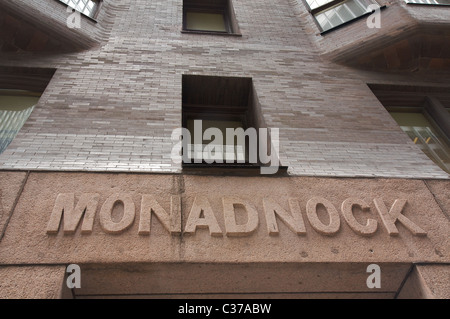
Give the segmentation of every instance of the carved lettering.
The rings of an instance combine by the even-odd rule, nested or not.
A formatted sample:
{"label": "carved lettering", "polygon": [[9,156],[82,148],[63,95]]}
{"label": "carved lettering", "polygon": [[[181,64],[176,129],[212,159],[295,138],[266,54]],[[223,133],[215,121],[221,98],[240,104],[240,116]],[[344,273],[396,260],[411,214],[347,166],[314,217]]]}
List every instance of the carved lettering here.
{"label": "carved lettering", "polygon": [[279,233],[278,227],[276,219],[276,215],[288,226],[290,230],[299,235],[303,235],[306,234],[306,230],[299,206],[298,201],[294,199],[289,199],[290,213],[281,208],[281,206],[271,199],[263,199],[263,205],[266,219],[267,227],[269,235],[278,235]]}
{"label": "carved lettering", "polygon": [[[226,235],[231,237],[236,236],[246,236],[252,233],[257,229],[259,222],[258,213],[255,207],[247,202],[237,197],[222,197],[223,207],[223,211],[225,222]],[[240,205],[244,208],[247,213],[247,223],[238,225],[236,222],[235,205]]]}
{"label": "carved lettering", "polygon": [[359,234],[363,236],[371,236],[376,232],[377,228],[377,221],[373,219],[368,219],[366,225],[363,225],[356,220],[353,214],[353,209],[355,206],[359,207],[364,211],[370,210],[369,206],[364,200],[353,198],[348,198],[343,202],[341,206],[341,210],[345,220],[352,230]]}
{"label": "carved lettering", "polygon": [[427,233],[404,215],[403,216],[402,212],[408,200],[404,199],[396,199],[389,212],[383,200],[378,198],[374,199],[374,203],[383,222],[390,236],[398,236],[399,232],[395,224],[398,220],[401,223],[416,236],[426,236]]}
{"label": "carved lettering", "polygon": [[[150,235],[151,231],[152,215],[156,217],[167,232],[173,235],[186,234],[195,234],[198,227],[208,229],[211,236],[222,236],[223,232],[218,222],[207,197],[203,196],[195,197],[183,231],[182,224],[181,196],[171,195],[170,212],[160,205],[155,197],[149,194],[143,194],[141,198],[141,205],[138,231],[138,235]],[[74,234],[79,227],[82,234],[87,234],[92,232],[100,194],[88,193],[81,194],[77,201],[74,193],[61,193],[56,198],[54,205],[46,230],[47,234],[57,234],[62,227],[64,234]],[[253,203],[236,196],[224,196],[222,200],[226,236],[248,236],[254,233],[259,225],[259,213]],[[134,200],[130,194],[119,193],[110,195],[100,208],[99,217],[100,226],[104,232],[112,234],[122,233],[133,225],[136,215]],[[306,235],[306,230],[298,199],[289,198],[289,210],[283,209],[278,202],[271,198],[263,198],[262,202],[268,233],[272,236],[280,234],[277,221],[281,220],[290,230],[298,235]],[[334,205],[326,199],[321,197],[313,197],[306,203],[306,216],[313,229],[320,234],[330,236],[334,235],[340,230],[340,215]],[[402,213],[407,203],[407,199],[396,199],[389,210],[383,200],[375,197],[374,204],[390,236],[395,236],[399,234],[396,224],[401,222],[414,236],[426,236],[426,232]],[[340,208],[342,215],[352,231],[361,236],[371,236],[376,233],[378,226],[377,220],[369,217],[365,223],[357,220],[354,214],[356,209],[360,209],[364,212],[370,212],[370,207],[364,200],[356,198],[347,198],[342,203]],[[119,204],[123,207],[123,213],[120,217],[114,216]],[[326,213],[329,218],[328,224],[319,218],[321,212]],[[2,194],[0,190],[0,214],[2,211]],[[239,216],[246,219],[240,220]]]}
{"label": "carved lettering", "polygon": [[143,235],[150,235],[151,221],[152,213],[155,215],[167,231],[174,235],[181,233],[181,196],[171,196],[171,210],[169,214],[161,207],[153,196],[149,195],[144,195],[142,196],[140,217],[138,234]]}
{"label": "carved lettering", "polygon": [[[340,225],[340,218],[338,212],[332,203],[325,199],[320,197],[312,197],[307,203],[306,210],[308,219],[312,227],[318,232],[324,235],[330,236],[335,234],[339,231]],[[328,225],[323,224],[320,220],[317,214],[317,205],[323,205],[328,213],[330,221]]]}
{"label": "carved lettering", "polygon": [[[127,229],[133,224],[135,217],[135,205],[133,200],[131,196],[127,194],[122,194],[118,193],[110,196],[103,204],[99,214],[100,220],[100,224],[102,228],[106,233],[117,234],[121,233]],[[116,222],[112,220],[112,214],[114,206],[120,201],[123,205],[123,215],[120,221]]]}
{"label": "carved lettering", "polygon": [[82,218],[81,233],[92,233],[94,219],[98,203],[99,195],[97,194],[82,194],[75,207],[75,193],[62,193],[57,196],[54,206],[47,228],[47,234],[56,234],[60,228],[61,219],[63,219],[63,229],[65,234],[71,234],[75,232]]}
{"label": "carved lettering", "polygon": [[188,234],[195,234],[197,228],[208,228],[211,236],[222,236],[222,231],[219,226],[213,211],[207,198],[198,195],[195,199],[188,217],[184,232]]}

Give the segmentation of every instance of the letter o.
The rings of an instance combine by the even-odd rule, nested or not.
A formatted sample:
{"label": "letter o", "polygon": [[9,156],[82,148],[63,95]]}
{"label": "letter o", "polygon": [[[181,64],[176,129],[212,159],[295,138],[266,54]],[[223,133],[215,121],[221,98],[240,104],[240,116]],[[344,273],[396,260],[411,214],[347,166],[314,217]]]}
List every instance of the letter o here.
{"label": "letter o", "polygon": [[[133,200],[131,196],[126,194],[113,194],[106,200],[102,206],[99,214],[101,227],[106,233],[117,234],[123,232],[133,224],[135,217],[135,206]],[[112,219],[112,212],[114,205],[118,201],[123,203],[124,209],[124,213],[122,219],[118,222],[114,222]]]}
{"label": "letter o", "polygon": [[[313,197],[307,202],[306,209],[308,219],[312,227],[318,232],[324,235],[330,236],[335,234],[339,231],[340,225],[340,218],[337,210],[331,202],[323,198],[319,197]],[[322,204],[325,208],[329,216],[330,220],[329,225],[323,224],[318,217],[317,212],[317,205]]]}

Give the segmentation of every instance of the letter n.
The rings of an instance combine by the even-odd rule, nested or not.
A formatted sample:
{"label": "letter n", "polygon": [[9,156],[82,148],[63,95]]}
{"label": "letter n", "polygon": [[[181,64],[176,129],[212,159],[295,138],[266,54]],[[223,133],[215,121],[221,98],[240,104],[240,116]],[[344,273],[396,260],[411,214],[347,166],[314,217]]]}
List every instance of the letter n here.
{"label": "letter n", "polygon": [[82,194],[75,207],[75,193],[64,193],[58,195],[47,227],[47,234],[55,234],[58,232],[61,221],[63,218],[63,229],[65,234],[73,234],[76,230],[81,220],[83,219],[81,230],[82,233],[92,233],[94,219],[98,203],[99,195],[97,194]]}
{"label": "letter n", "polygon": [[167,231],[174,235],[181,234],[181,196],[171,196],[171,210],[170,215],[161,207],[153,196],[147,195],[143,195],[142,197],[140,218],[138,235],[150,235],[152,213],[155,214],[158,219]]}
{"label": "letter n", "polygon": [[269,235],[278,235],[279,233],[278,227],[275,215],[276,215],[288,226],[290,230],[299,235],[305,235],[306,231],[298,202],[294,199],[289,199],[289,205],[292,213],[287,212],[271,199],[267,198],[263,199],[263,203]]}

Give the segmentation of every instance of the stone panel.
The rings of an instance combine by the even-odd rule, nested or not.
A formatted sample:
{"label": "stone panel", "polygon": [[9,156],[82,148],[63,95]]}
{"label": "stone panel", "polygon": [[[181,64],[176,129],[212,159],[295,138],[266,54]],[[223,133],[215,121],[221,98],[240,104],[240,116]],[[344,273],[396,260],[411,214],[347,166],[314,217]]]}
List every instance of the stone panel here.
{"label": "stone panel", "polygon": [[449,261],[449,222],[423,181],[415,180],[309,178],[291,177],[270,178],[252,177],[225,177],[166,175],[68,173],[31,173],[1,242],[0,259],[4,264],[27,263],[64,263],[76,261],[80,263],[121,262],[304,262],[434,262],[443,263]]}
{"label": "stone panel", "polygon": [[23,172],[0,172],[0,242],[3,235],[4,231],[7,225],[9,219],[12,213],[12,210],[16,201],[20,195],[20,191],[26,178],[27,173]]}
{"label": "stone panel", "polygon": [[0,267],[0,299],[57,299],[61,298],[63,289],[65,266],[9,266],[7,267]]}

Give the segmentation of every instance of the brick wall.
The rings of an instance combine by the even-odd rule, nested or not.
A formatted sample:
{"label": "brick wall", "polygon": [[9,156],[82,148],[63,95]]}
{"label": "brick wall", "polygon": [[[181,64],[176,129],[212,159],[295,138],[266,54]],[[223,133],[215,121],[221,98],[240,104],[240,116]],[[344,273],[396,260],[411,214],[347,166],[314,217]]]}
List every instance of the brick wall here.
{"label": "brick wall", "polygon": [[[181,125],[181,75],[188,74],[252,77],[267,126],[280,128],[280,156],[292,175],[337,176],[376,176],[426,178],[448,178],[447,174],[434,165],[406,136],[366,85],[370,83],[424,84],[449,85],[449,73],[438,74],[384,73],[368,72],[332,63],[321,55],[322,49],[311,33],[315,27],[308,13],[299,14],[304,7],[293,0],[234,0],[233,4],[242,37],[187,34],[180,33],[182,25],[182,0],[134,1],[105,0],[95,28],[101,31],[101,45],[82,52],[63,54],[1,54],[0,65],[57,68],[56,73],[31,116],[15,140],[0,157],[1,169],[160,172],[181,172],[180,165],[172,163],[170,156],[172,148],[171,131]],[[338,39],[332,39],[328,46],[338,45]],[[35,3],[55,0],[39,0]]]}

